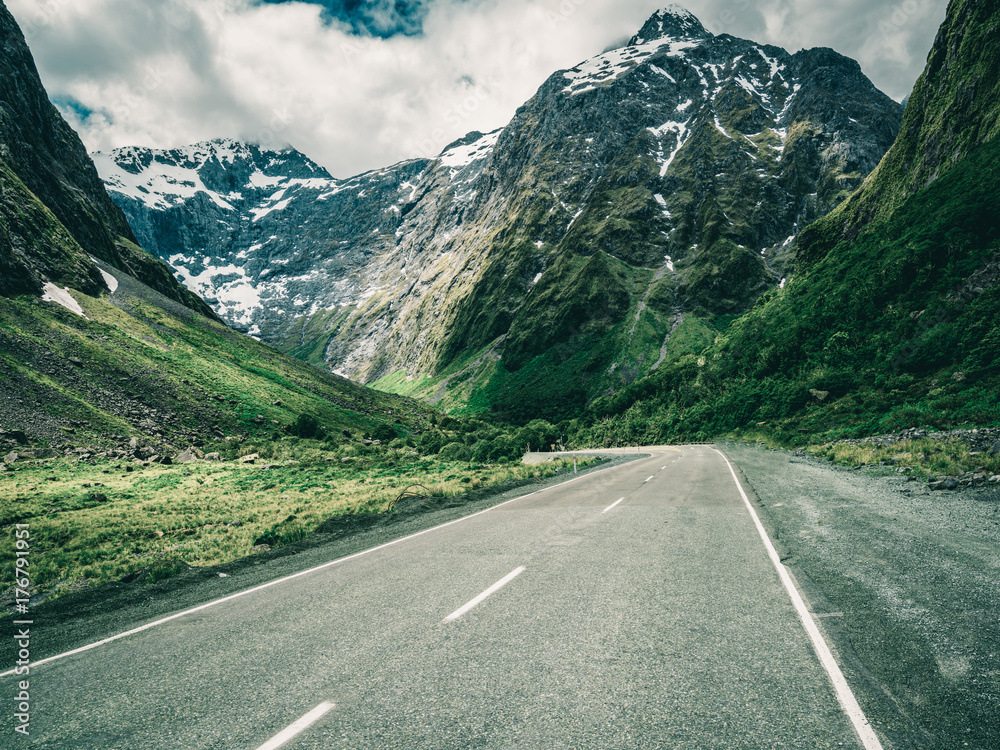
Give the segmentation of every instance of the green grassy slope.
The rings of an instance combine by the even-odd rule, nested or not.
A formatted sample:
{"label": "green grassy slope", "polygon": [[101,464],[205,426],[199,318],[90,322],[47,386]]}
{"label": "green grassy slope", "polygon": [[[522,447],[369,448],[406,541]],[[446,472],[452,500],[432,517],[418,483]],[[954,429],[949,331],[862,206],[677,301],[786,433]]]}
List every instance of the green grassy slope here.
{"label": "green grassy slope", "polygon": [[[6,8],[0,3],[0,40],[6,49],[0,67],[0,451],[24,445],[47,451],[76,447],[121,448],[134,438],[163,455],[193,445],[209,445],[224,438],[268,438],[306,414],[331,432],[371,433],[387,425],[416,429],[430,422],[430,410],[402,399],[376,394],[226,329],[202,299],[182,287],[167,266],[138,247],[121,211],[112,204],[80,139],[49,101],[22,33]],[[52,285],[71,294],[86,316],[39,298]]]}
{"label": "green grassy slope", "polygon": [[46,279],[61,286],[67,284],[94,294],[103,289],[100,273],[68,230],[30,190],[12,169],[0,158],[0,294],[8,296],[41,291],[40,279]]}
{"label": "green grassy slope", "polygon": [[304,413],[314,417],[331,432],[369,433],[386,423],[418,429],[429,422],[430,410],[406,399],[370,391],[249,339],[164,297],[120,273],[121,286],[110,298],[73,293],[88,318],[32,297],[0,298],[0,382],[4,394],[0,409],[0,427],[24,431],[42,447],[65,443],[106,446],[134,436],[163,447],[183,448],[190,444],[209,444],[227,436],[262,438],[281,431]]}

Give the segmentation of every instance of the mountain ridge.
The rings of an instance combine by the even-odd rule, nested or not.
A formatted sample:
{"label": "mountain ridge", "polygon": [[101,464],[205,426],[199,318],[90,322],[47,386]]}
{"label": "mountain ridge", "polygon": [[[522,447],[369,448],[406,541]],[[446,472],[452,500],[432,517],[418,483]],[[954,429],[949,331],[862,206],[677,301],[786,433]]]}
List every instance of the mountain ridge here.
{"label": "mountain ridge", "polygon": [[657,10],[646,22],[636,35],[631,38],[627,46],[634,46],[664,38],[684,39],[689,38],[703,39],[711,35],[696,16],[684,7],[673,3],[665,7]]}
{"label": "mountain ridge", "polygon": [[[845,199],[889,149],[902,108],[872,86],[855,62],[826,49],[795,52],[708,33],[692,15],[670,10],[652,15],[630,44],[553,74],[501,131],[459,140],[436,159],[408,161],[360,176],[328,204],[289,203],[286,227],[237,241],[216,232],[200,245],[231,250],[206,259],[183,241],[184,232],[227,220],[215,208],[190,205],[157,213],[108,187],[137,227],[159,226],[158,253],[212,300],[215,271],[224,294],[227,282],[258,290],[263,261],[273,265],[258,308],[216,305],[229,322],[291,352],[365,383],[423,383],[436,395],[443,381],[445,402],[462,409],[528,363],[556,348],[560,377],[580,383],[585,401],[628,382],[673,355],[677,326],[684,328],[679,338],[712,336],[717,317],[737,314],[792,272],[797,231]],[[577,273],[597,251],[613,259],[586,272],[597,275],[579,289],[616,288],[629,299],[584,320],[572,311],[575,301],[545,291],[555,278]],[[539,320],[570,320],[555,341],[530,320],[532,295],[569,308],[540,311]],[[482,364],[457,390],[449,372],[474,360]],[[307,224],[315,241],[305,248],[295,229]],[[500,389],[513,394],[536,386],[512,381]],[[263,257],[256,245],[273,236],[274,254]],[[280,212],[275,210],[260,223],[281,224]],[[232,260],[253,246],[259,257]],[[333,215],[341,221],[336,233],[325,223]],[[552,345],[543,351],[529,343],[544,339]],[[177,250],[163,249],[166,236]]]}

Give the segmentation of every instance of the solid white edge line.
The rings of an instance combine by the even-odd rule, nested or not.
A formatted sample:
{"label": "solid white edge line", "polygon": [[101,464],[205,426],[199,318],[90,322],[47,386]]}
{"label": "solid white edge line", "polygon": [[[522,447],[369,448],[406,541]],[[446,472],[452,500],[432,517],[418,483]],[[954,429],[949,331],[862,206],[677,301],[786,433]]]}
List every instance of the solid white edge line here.
{"label": "solid white edge line", "polygon": [[626,499],[622,497],[606,508],[602,510],[602,514],[606,513],[611,510]]}
{"label": "solid white edge line", "polygon": [[257,750],[276,750],[317,721],[330,710],[334,707],[334,703],[324,702],[270,739],[265,744],[260,746]]}
{"label": "solid white edge line", "polygon": [[[600,473],[630,466],[625,463],[577,476],[560,483],[511,499],[477,512],[415,533],[351,555],[328,562],[315,567],[226,596],[115,635],[72,650],[30,663],[31,669],[69,656],[75,655],[141,632],[177,619],[256,592],[317,572],[449,526],[465,521],[504,506]],[[15,674],[15,668],[0,673],[0,678]]]}
{"label": "solid white edge line", "polygon": [[502,588],[526,570],[525,566],[520,566],[502,579],[491,586],[472,600],[444,618],[443,622],[447,623],[456,620]]}
{"label": "solid white edge line", "polygon": [[775,568],[811,641],[815,651],[830,679],[842,708],[847,715],[866,750],[882,750],[882,746],[849,685],[789,573],[787,569],[782,563],[761,522],[741,484],[732,465],[726,456],[719,449],[713,448],[725,461]]}

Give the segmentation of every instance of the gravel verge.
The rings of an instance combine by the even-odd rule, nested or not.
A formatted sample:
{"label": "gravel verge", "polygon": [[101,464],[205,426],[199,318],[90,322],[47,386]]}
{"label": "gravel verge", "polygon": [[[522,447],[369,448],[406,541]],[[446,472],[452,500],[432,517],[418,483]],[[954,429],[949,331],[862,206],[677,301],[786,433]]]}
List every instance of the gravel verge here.
{"label": "gravel verge", "polygon": [[811,458],[742,444],[721,445],[756,494],[761,518],[785,563],[793,573],[834,648],[857,697],[888,748],[939,750],[946,748],[1000,749],[1000,487],[984,487],[937,492],[885,469],[851,470]]}

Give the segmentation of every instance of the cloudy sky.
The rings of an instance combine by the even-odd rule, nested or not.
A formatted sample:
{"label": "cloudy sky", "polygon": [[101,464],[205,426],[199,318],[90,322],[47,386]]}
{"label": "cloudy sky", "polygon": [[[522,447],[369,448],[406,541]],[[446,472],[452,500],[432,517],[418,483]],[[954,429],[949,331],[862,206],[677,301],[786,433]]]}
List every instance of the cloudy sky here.
{"label": "cloudy sky", "polygon": [[[472,130],[488,131],[504,125],[549,75],[626,41],[662,3],[655,0],[71,0],[6,0],[6,5],[21,24],[50,95],[93,151],[128,145],[174,147],[216,137],[236,137],[272,145],[291,144],[328,168],[335,176],[345,177],[416,156],[435,156],[450,142]],[[945,0],[689,0],[685,4],[712,33],[728,33],[794,50],[825,45],[858,60],[873,83],[898,101],[907,95],[920,71],[946,8]]]}

